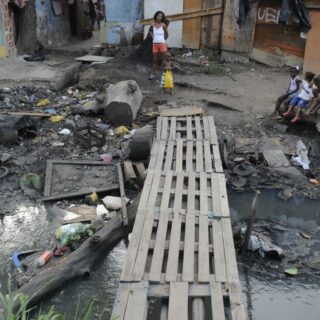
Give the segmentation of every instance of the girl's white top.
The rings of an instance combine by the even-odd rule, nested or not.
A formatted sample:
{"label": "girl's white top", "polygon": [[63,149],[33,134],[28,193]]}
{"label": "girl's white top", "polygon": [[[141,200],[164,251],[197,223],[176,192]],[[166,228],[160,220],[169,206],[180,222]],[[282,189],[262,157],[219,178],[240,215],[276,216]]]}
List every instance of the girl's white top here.
{"label": "girl's white top", "polygon": [[165,43],[165,32],[163,27],[163,23],[159,28],[157,28],[154,23],[153,28],[153,43]]}
{"label": "girl's white top", "polygon": [[314,85],[310,86],[312,87],[310,88],[307,81],[305,80],[303,80],[302,83],[302,89],[300,93],[299,92],[299,96],[301,99],[309,101],[310,99],[314,97],[313,93],[313,89],[316,89],[316,86]]}
{"label": "girl's white top", "polygon": [[294,79],[290,78],[290,85],[289,92],[292,92],[297,90],[298,89],[297,82],[297,81],[301,81],[300,77],[298,76],[297,75]]}

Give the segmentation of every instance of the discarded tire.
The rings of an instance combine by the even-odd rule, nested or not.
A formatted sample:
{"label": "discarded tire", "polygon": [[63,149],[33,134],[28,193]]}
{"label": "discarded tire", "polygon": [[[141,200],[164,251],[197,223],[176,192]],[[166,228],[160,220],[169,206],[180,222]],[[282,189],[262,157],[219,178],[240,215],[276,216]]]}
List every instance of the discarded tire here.
{"label": "discarded tire", "polygon": [[4,178],[5,177],[9,174],[9,169],[5,167],[0,167],[0,179]]}
{"label": "discarded tire", "polygon": [[254,171],[255,170],[254,167],[249,164],[237,164],[233,169],[233,173],[237,174],[239,176],[247,176],[251,175]]}

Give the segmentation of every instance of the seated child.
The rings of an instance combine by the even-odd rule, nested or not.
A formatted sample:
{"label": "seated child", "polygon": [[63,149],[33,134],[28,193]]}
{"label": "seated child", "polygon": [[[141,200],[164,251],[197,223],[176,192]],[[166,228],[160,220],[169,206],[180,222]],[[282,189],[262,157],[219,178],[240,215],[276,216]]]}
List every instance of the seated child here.
{"label": "seated child", "polygon": [[164,71],[161,78],[160,87],[162,87],[164,92],[164,93],[168,91],[171,95],[173,91],[173,80],[171,62],[171,57],[170,53],[166,53],[164,57],[163,66]]}
{"label": "seated child", "polygon": [[319,110],[320,106],[320,97],[319,93],[320,87],[320,75],[319,75],[314,79],[314,83],[315,85],[318,89],[318,96],[314,98],[310,107],[306,113],[306,115],[315,115],[318,110]]}
{"label": "seated child", "polygon": [[291,67],[290,70],[290,84],[286,92],[280,96],[277,100],[273,114],[276,115],[280,107],[280,106],[283,102],[285,103],[290,101],[293,97],[300,89],[301,80],[299,76],[299,72],[300,70],[299,66],[295,66],[297,67]]}
{"label": "seated child", "polygon": [[291,101],[290,100],[289,108],[287,112],[283,114],[283,117],[290,117],[292,110],[297,106],[297,110],[296,115],[291,121],[293,124],[297,122],[301,119],[300,115],[303,108],[307,108],[308,105],[310,100],[315,97],[318,96],[318,91],[316,86],[314,85],[313,80],[315,76],[315,74],[311,72],[306,72],[305,75],[304,79],[302,82],[302,88],[300,92],[297,96],[293,97]]}

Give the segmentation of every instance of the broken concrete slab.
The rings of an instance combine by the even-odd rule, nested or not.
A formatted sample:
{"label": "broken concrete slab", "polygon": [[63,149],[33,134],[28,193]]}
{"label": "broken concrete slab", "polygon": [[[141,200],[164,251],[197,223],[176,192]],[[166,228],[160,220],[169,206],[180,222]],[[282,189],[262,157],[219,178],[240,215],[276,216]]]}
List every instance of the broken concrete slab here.
{"label": "broken concrete slab", "polygon": [[84,56],[75,58],[75,60],[83,62],[94,62],[105,63],[115,58],[111,57],[107,57],[94,55],[86,55]]}
{"label": "broken concrete slab", "polygon": [[195,106],[188,106],[176,108],[170,108],[167,106],[162,106],[163,108],[160,112],[160,116],[169,117],[189,116],[197,115],[201,115],[205,112],[204,111],[201,107]]}
{"label": "broken concrete slab", "polygon": [[53,91],[58,91],[62,90],[67,87],[77,83],[79,80],[79,72],[81,64],[82,63],[77,63],[72,65],[67,68],[58,76],[52,81],[50,85],[50,89]]}
{"label": "broken concrete slab", "polygon": [[290,166],[291,167],[273,168],[269,168],[270,171],[274,172],[289,178],[293,178],[297,180],[299,179],[304,180],[304,176],[303,175],[299,170],[294,167]]}
{"label": "broken concrete slab", "polygon": [[290,164],[284,153],[280,150],[267,150],[263,151],[263,156],[269,167],[275,168],[288,167],[290,166]]}
{"label": "broken concrete slab", "polygon": [[235,53],[223,50],[221,53],[221,57],[224,61],[234,63],[240,63],[247,64],[251,61],[250,60],[248,57]]}

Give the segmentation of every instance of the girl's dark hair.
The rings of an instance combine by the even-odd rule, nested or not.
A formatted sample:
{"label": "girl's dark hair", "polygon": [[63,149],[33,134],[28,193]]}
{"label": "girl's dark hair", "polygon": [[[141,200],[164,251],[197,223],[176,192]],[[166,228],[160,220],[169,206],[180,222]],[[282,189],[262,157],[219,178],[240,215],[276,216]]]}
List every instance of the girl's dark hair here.
{"label": "girl's dark hair", "polygon": [[306,72],[305,75],[305,79],[308,81],[312,81],[314,79],[315,75],[313,72]]}
{"label": "girl's dark hair", "polygon": [[162,14],[162,22],[168,26],[169,25],[169,21],[166,17],[164,13],[165,12],[159,11],[157,11],[154,15],[154,21],[156,21],[157,16],[160,14]]}

